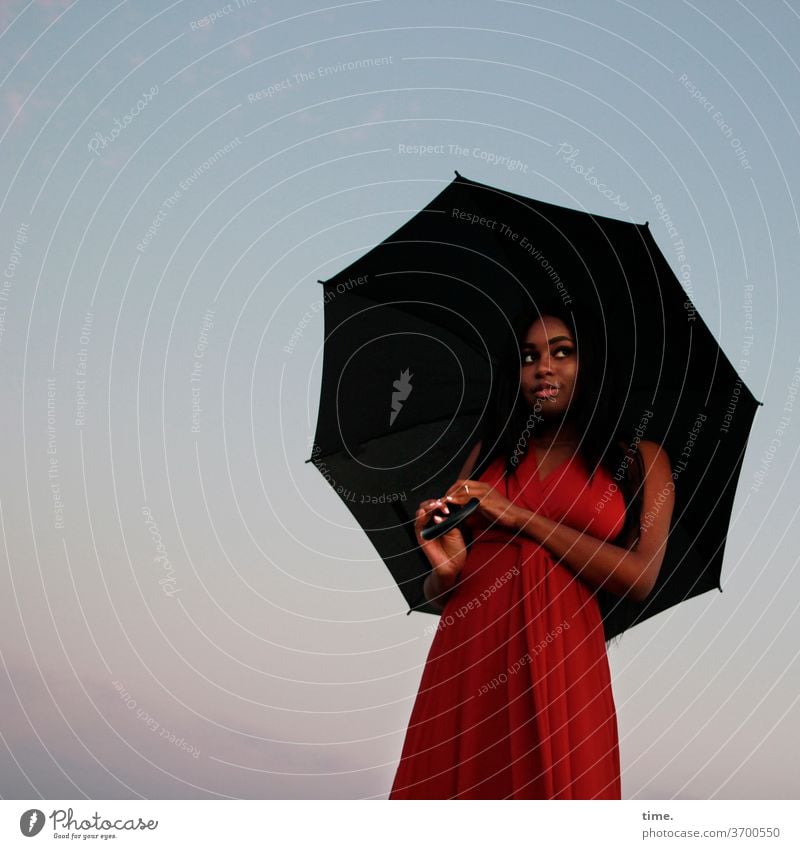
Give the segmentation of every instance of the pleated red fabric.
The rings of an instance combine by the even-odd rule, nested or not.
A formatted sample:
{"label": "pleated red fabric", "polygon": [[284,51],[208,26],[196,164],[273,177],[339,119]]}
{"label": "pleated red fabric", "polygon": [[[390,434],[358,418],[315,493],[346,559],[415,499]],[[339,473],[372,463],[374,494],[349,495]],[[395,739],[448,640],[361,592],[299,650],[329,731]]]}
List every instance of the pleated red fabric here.
{"label": "pleated red fabric", "polygon": [[[617,721],[599,606],[593,588],[529,537],[491,525],[478,513],[469,518],[475,538],[460,576],[439,621],[412,712],[390,799],[621,799]],[[599,469],[591,482],[580,456],[570,458],[540,480],[535,452],[530,449],[512,475],[504,477],[502,460],[496,460],[481,477],[515,503],[602,539],[613,540],[623,527],[624,499],[610,476]]]}

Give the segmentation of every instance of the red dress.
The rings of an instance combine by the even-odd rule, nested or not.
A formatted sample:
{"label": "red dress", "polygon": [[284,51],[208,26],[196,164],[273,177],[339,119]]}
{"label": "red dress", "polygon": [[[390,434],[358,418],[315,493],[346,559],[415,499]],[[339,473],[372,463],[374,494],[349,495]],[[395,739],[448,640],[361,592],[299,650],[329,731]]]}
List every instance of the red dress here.
{"label": "red dress", "polygon": [[[617,724],[600,610],[593,588],[529,537],[492,526],[477,512],[468,519],[475,535],[463,569],[444,609],[425,666],[390,796],[397,799],[621,799]],[[531,448],[512,475],[504,479],[502,459],[496,459],[481,477],[516,504],[611,542],[624,523],[624,499],[610,476],[600,469],[590,485],[584,463],[576,454],[540,481],[535,454]]]}

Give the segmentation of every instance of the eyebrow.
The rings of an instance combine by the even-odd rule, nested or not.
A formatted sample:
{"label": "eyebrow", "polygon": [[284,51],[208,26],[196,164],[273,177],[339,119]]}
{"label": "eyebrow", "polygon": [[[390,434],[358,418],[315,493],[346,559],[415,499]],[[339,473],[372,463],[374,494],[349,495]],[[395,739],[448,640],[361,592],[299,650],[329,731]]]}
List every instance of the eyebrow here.
{"label": "eyebrow", "polygon": [[[552,338],[548,340],[548,344],[552,345],[554,343],[562,340],[573,341],[569,336],[560,335]],[[521,345],[521,350],[530,349],[536,349],[536,345],[526,342]]]}

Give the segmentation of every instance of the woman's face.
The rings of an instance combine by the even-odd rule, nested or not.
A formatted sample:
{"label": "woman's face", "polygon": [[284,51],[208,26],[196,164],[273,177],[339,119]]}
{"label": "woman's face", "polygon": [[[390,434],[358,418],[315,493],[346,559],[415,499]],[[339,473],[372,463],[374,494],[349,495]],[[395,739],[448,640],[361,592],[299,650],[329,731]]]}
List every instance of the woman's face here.
{"label": "woman's face", "polygon": [[563,415],[568,408],[576,389],[578,366],[578,358],[575,340],[568,326],[561,319],[545,314],[531,324],[521,346],[521,361],[520,384],[522,394],[530,407],[539,411],[544,418]]}

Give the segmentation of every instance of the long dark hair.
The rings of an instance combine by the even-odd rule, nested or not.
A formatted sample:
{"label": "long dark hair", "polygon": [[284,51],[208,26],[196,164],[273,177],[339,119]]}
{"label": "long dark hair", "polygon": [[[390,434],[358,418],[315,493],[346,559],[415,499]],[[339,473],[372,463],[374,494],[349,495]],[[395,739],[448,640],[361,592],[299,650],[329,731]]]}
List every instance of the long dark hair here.
{"label": "long dark hair", "polygon": [[[626,506],[624,526],[612,543],[629,546],[638,539],[641,513],[643,466],[638,449],[630,444],[630,436],[620,419],[624,390],[619,384],[617,364],[597,316],[590,316],[577,305],[566,305],[556,298],[538,301],[513,317],[505,348],[497,355],[497,367],[487,408],[481,426],[481,447],[472,476],[477,479],[497,457],[504,458],[506,475],[512,474],[526,453],[536,428],[536,418],[520,391],[521,346],[532,323],[544,315],[559,318],[570,329],[578,351],[578,371],[575,391],[569,413],[579,437],[578,451],[592,479],[597,469],[601,467],[617,482]],[[627,600],[614,596],[614,606],[625,604]],[[610,598],[609,592],[599,587],[597,593]]]}

